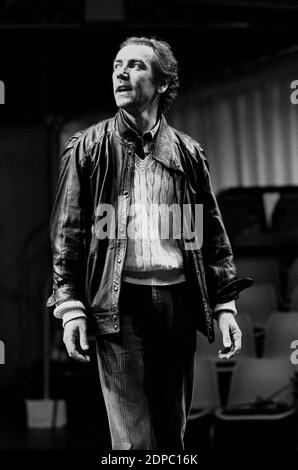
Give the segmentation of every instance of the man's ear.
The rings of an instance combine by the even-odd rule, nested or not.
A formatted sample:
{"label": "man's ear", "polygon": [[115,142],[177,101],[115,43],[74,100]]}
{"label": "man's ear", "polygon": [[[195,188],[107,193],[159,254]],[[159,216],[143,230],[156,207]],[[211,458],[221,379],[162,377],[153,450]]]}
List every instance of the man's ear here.
{"label": "man's ear", "polygon": [[158,87],[158,93],[161,94],[165,92],[167,90],[169,83],[168,81],[163,81],[165,82],[161,82]]}

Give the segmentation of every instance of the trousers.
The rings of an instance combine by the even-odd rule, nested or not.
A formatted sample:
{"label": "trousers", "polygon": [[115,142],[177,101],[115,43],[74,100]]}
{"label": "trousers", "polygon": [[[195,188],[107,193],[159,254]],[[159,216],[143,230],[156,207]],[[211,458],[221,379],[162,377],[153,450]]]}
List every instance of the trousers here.
{"label": "trousers", "polygon": [[196,332],[193,319],[193,306],[189,305],[186,282],[168,286],[148,286],[131,284],[123,282],[120,297],[120,333],[97,336],[97,354],[100,380],[108,418],[113,450],[184,450],[183,438],[192,398],[194,377],[194,362],[196,343]]}

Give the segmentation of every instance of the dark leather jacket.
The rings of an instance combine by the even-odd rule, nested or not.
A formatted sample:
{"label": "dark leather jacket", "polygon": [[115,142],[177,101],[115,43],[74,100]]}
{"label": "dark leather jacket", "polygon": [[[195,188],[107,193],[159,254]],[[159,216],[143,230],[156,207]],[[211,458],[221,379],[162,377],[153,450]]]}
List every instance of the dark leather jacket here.
{"label": "dark leather jacket", "polygon": [[[50,235],[53,259],[53,292],[47,303],[49,307],[67,300],[81,300],[85,305],[89,313],[95,317],[98,330],[102,334],[117,333],[120,327],[119,318],[119,297],[121,289],[121,275],[126,252],[127,240],[125,235],[134,171],[134,143],[126,139],[120,124],[119,111],[114,118],[100,122],[85,130],[77,133],[69,140],[62,155],[57,193],[50,221]],[[203,204],[203,225],[204,237],[202,249],[185,250],[185,240],[179,240],[183,254],[186,279],[190,283],[197,328],[207,336],[210,342],[214,340],[212,309],[217,303],[221,303],[237,298],[239,291],[246,287],[245,280],[236,281],[236,273],[231,248],[211,185],[206,160],[201,146],[191,138],[169,126],[162,115],[153,153],[154,158],[173,173],[177,197],[179,204],[189,204],[194,214],[194,204]],[[110,204],[116,208],[120,197],[121,201],[119,215],[116,219],[116,233],[121,234],[115,238],[98,239],[94,229],[96,222],[96,209],[99,204]]]}

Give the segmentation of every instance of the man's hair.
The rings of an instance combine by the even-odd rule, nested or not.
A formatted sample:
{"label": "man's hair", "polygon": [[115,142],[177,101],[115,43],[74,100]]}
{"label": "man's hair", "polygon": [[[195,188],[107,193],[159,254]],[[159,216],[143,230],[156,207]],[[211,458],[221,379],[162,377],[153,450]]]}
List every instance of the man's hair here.
{"label": "man's hair", "polygon": [[154,81],[159,84],[163,84],[167,81],[168,86],[166,91],[160,95],[159,106],[159,111],[163,113],[167,111],[170,106],[176,98],[179,86],[178,69],[178,63],[169,44],[166,42],[155,37],[130,37],[120,44],[120,49],[128,45],[145,45],[150,47],[154,50],[153,64],[152,62]]}

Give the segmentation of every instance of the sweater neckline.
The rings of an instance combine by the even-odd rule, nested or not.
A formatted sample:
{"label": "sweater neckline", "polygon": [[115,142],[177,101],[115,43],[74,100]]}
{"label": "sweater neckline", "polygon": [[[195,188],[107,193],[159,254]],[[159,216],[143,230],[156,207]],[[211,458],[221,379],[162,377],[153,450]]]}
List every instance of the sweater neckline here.
{"label": "sweater neckline", "polygon": [[143,159],[141,159],[136,153],[135,158],[135,165],[138,170],[142,172],[146,172],[146,171],[153,162],[153,158],[152,153],[150,153]]}

